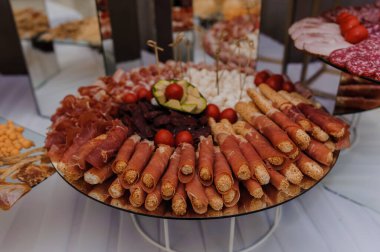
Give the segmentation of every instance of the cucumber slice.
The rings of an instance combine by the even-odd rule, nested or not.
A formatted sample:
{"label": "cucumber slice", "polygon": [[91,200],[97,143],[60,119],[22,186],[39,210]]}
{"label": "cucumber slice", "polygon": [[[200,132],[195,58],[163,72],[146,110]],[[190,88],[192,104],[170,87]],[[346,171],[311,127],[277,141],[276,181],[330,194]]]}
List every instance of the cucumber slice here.
{"label": "cucumber slice", "polygon": [[[155,98],[159,104],[170,109],[177,110],[183,112],[194,114],[198,114],[204,111],[207,105],[207,101],[202,95],[197,88],[188,82],[184,80],[172,80],[168,81],[164,80],[161,80],[155,84],[152,89]],[[177,83],[183,87],[183,95],[180,101],[179,100],[171,99],[168,101],[165,96],[165,91],[168,86],[173,83]]]}

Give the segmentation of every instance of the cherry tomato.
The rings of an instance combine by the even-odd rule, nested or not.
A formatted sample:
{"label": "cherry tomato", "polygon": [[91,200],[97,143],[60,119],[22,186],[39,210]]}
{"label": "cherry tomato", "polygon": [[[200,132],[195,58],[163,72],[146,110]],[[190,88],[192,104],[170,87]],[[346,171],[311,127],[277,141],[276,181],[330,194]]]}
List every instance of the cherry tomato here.
{"label": "cherry tomato", "polygon": [[138,89],[136,93],[139,100],[146,99],[147,99],[147,96],[149,92],[146,88],[142,87]]}
{"label": "cherry tomato", "polygon": [[153,92],[151,88],[146,96],[146,98],[149,102],[150,101],[152,100],[154,96],[153,97]]}
{"label": "cherry tomato", "polygon": [[213,104],[208,104],[206,110],[206,114],[208,117],[212,117],[213,118],[217,121],[219,120],[220,116],[220,111],[217,105]]}
{"label": "cherry tomato", "polygon": [[345,21],[340,24],[340,28],[342,32],[342,34],[344,34],[349,30],[354,27],[361,24],[360,23],[358,19],[359,18],[353,17],[352,18],[348,18],[344,20]]}
{"label": "cherry tomato", "polygon": [[267,70],[264,70],[259,72],[255,75],[255,79],[254,82],[256,86],[257,86],[261,84],[266,82],[265,81],[270,77],[270,75]]}
{"label": "cherry tomato", "polygon": [[283,83],[282,86],[282,90],[284,90],[288,92],[292,92],[295,91],[295,88],[293,83],[289,81],[287,81]]}
{"label": "cherry tomato", "polygon": [[182,98],[183,94],[183,87],[176,83],[172,83],[166,88],[165,93],[166,99],[168,100],[172,99],[179,100]]}
{"label": "cherry tomato", "polygon": [[185,130],[186,131],[181,131],[178,133],[177,134],[175,138],[175,142],[176,146],[178,146],[182,143],[187,142],[185,143],[193,144],[193,139],[192,135],[189,131]]}
{"label": "cherry tomato", "polygon": [[341,24],[343,20],[347,17],[352,16],[350,13],[344,11],[342,12],[337,16],[336,21],[338,24]]}
{"label": "cherry tomato", "polygon": [[174,146],[174,139],[173,134],[169,131],[165,129],[160,129],[156,134],[154,138],[154,141],[156,145],[163,144],[165,144],[170,146]]}
{"label": "cherry tomato", "polygon": [[282,85],[284,81],[283,76],[279,74],[275,74],[268,78],[265,83],[272,88],[277,91],[281,90]]}
{"label": "cherry tomato", "polygon": [[346,32],[344,36],[345,40],[349,42],[354,44],[358,43],[367,38],[368,38],[368,30],[362,25],[358,25],[354,27],[346,31]]}
{"label": "cherry tomato", "polygon": [[123,97],[123,101],[128,104],[135,103],[137,102],[138,98],[136,94],[134,93],[126,93]]}
{"label": "cherry tomato", "polygon": [[228,108],[224,110],[221,113],[220,118],[223,119],[227,119],[230,123],[234,123],[236,122],[238,118],[236,113],[234,109],[230,108]]}

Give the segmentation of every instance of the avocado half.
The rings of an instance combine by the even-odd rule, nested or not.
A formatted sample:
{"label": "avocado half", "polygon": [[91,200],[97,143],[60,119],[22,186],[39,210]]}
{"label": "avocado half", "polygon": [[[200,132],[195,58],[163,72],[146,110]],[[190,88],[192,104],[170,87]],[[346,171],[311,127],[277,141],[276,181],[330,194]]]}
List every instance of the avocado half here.
{"label": "avocado half", "polygon": [[[153,95],[159,104],[164,107],[182,112],[193,114],[198,114],[202,113],[205,109],[207,105],[207,101],[204,97],[195,86],[188,82],[184,80],[161,80],[154,84],[152,88]],[[183,96],[181,100],[169,99],[168,101],[165,96],[165,91],[168,86],[173,83],[176,83],[182,86],[183,90]]]}

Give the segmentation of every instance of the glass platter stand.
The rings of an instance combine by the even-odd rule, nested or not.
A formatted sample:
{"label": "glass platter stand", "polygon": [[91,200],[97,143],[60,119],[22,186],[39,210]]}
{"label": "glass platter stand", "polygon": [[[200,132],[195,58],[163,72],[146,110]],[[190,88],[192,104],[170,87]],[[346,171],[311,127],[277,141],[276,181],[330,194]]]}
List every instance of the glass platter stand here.
{"label": "glass platter stand", "polygon": [[[239,213],[225,214],[218,216],[206,216],[194,214],[186,217],[182,217],[164,214],[152,214],[146,211],[139,211],[135,209],[118,208],[106,202],[101,201],[91,197],[85,192],[80,189],[80,186],[75,185],[69,181],[56,169],[58,174],[71,186],[76,190],[88,197],[107,206],[132,214],[131,216],[134,226],[138,232],[147,242],[164,251],[168,251],[172,252],[176,250],[171,249],[170,243],[169,220],[194,220],[196,221],[228,218],[230,222],[228,237],[228,251],[232,252],[234,249],[235,233],[237,229],[236,224],[236,219],[237,217],[269,210],[269,209],[274,208],[274,217],[272,218],[272,222],[265,233],[253,240],[251,244],[244,248],[237,251],[247,252],[254,249],[264,242],[271,236],[278,226],[282,215],[282,206],[283,204],[296,198],[308,191],[316,185],[329,174],[339,156],[339,151],[334,152],[334,162],[321,180],[318,181],[312,186],[306,190],[302,190],[301,193],[296,196],[287,199],[281,202],[253,211],[243,211],[239,209]],[[155,217],[159,221],[163,221],[163,231],[164,245],[154,239],[146,232],[141,224],[141,219],[147,217]],[[161,204],[165,204],[164,200]]]}

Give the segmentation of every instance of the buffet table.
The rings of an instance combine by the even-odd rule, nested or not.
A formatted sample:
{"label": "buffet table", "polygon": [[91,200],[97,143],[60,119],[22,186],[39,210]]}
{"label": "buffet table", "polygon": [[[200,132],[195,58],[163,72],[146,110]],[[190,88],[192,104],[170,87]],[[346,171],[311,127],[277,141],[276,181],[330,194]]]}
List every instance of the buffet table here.
{"label": "buffet table", "polygon": [[[2,251],[20,251],[32,248],[35,251],[50,251],[54,247],[55,251],[149,251],[156,249],[144,241],[133,226],[131,215],[102,205],[87,198],[71,188],[56,174],[44,182],[23,199],[10,211],[0,213],[0,238]],[[358,204],[318,185],[308,193],[283,206],[283,217],[278,228],[270,238],[260,247],[260,251],[299,251],[304,250],[306,243],[309,251],[374,251],[380,244],[377,235],[380,231],[380,214],[363,205]],[[226,251],[228,247],[229,220],[209,220],[200,222],[186,221],[169,221],[169,228],[177,232],[171,232],[171,249],[183,251],[200,250],[217,251]],[[1,115],[31,129],[43,134],[50,123],[48,119],[41,118],[37,114],[26,77],[1,77],[0,103]],[[268,211],[236,218],[235,250],[245,247],[265,232],[270,224],[274,211],[273,209]],[[378,118],[380,111],[375,111],[363,113],[361,123],[367,125],[365,130],[359,131],[359,139],[371,139],[380,124],[370,118]],[[140,217],[140,221],[149,235],[163,244],[163,222],[157,219]],[[372,170],[372,177],[377,177],[374,169],[379,159],[372,150],[370,158],[356,167],[362,170]],[[355,155],[368,155],[368,146],[359,144],[355,146]],[[344,155],[350,155],[350,152],[342,154],[343,158],[335,167],[335,173],[344,170]],[[372,142],[371,149],[377,150],[379,142]],[[372,204],[371,207],[376,209],[376,205]]]}

